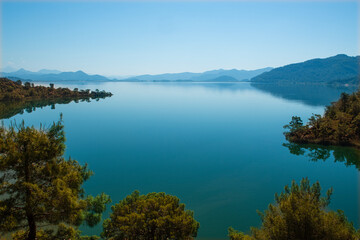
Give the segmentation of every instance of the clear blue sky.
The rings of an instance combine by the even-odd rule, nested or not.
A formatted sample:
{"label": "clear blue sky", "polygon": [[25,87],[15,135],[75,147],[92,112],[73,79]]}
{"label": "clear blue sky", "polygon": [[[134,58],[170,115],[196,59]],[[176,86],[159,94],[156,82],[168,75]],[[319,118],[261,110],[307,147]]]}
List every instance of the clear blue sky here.
{"label": "clear blue sky", "polygon": [[269,66],[274,67],[315,58],[321,58],[343,53],[353,56],[359,54],[359,5],[358,1],[318,2],[314,1],[298,2],[288,2],[284,1],[270,2],[259,1],[253,2],[242,1],[216,2],[192,1],[176,2],[123,2],[119,1],[99,2],[20,2],[1,2],[2,9],[1,20],[1,55],[3,67],[23,68],[34,71],[45,68],[66,71],[82,70],[86,72],[108,75],[117,75],[152,74],[183,71],[200,72],[213,69],[255,69]]}

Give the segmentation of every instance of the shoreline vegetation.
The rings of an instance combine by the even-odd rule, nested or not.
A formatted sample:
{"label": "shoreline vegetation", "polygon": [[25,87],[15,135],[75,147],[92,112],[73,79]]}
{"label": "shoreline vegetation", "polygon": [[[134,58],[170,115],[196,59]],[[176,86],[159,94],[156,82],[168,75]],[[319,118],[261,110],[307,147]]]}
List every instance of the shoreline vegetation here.
{"label": "shoreline vegetation", "polygon": [[76,87],[73,91],[68,88],[55,88],[55,84],[49,83],[50,87],[36,86],[32,83],[26,81],[23,85],[20,80],[15,82],[9,79],[5,78],[0,78],[0,101],[3,102],[7,101],[32,100],[43,99],[41,100],[49,99],[70,98],[74,99],[97,98],[103,98],[112,96],[112,93],[103,91],[91,91],[90,89],[84,90],[80,90]]}
{"label": "shoreline vegetation", "polygon": [[351,146],[360,149],[360,87],[358,91],[352,94],[342,93],[339,100],[326,107],[324,115],[315,114],[309,118],[309,122],[305,125],[300,117],[296,116],[293,116],[289,124],[283,127],[289,131],[283,133],[289,142],[304,144],[315,144],[341,146]]}
{"label": "shoreline vegetation", "polygon": [[6,78],[0,78],[0,119],[9,118],[24,111],[31,112],[36,110],[36,108],[41,108],[47,106],[55,108],[55,104],[66,104],[72,102],[72,101],[79,102],[87,101],[88,102],[92,99],[99,100],[113,95],[112,93],[98,90],[94,91],[86,90],[80,90],[76,88],[73,90],[66,88],[55,88],[55,85],[51,83],[49,87],[41,86],[36,86],[32,83],[26,82],[24,84],[20,81],[15,82]]}

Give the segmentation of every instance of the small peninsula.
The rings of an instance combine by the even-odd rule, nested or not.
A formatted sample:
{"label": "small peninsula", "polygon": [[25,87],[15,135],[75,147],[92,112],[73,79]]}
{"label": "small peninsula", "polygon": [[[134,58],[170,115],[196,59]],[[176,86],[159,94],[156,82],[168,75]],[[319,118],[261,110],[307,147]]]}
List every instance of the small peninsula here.
{"label": "small peninsula", "polygon": [[51,82],[49,87],[41,86],[36,86],[32,83],[26,82],[24,84],[20,81],[15,82],[6,78],[0,78],[0,119],[9,118],[19,113],[23,113],[25,111],[30,112],[40,107],[51,106],[55,109],[55,104],[66,104],[72,101],[78,102],[79,101],[90,101],[92,98],[97,100],[101,98],[111,97],[113,94],[109,92],[96,90],[97,91],[84,90],[80,90],[76,88],[73,90],[66,88],[56,88]]}
{"label": "small peninsula", "polygon": [[88,98],[102,98],[112,96],[113,93],[102,91],[78,90],[76,87],[73,91],[67,88],[55,88],[54,84],[50,83],[50,87],[39,86],[26,82],[23,85],[21,81],[15,82],[6,78],[0,78],[0,101],[25,100],[32,100],[39,99],[46,100],[44,99],[65,98],[71,98],[75,99]]}
{"label": "small peninsula", "polygon": [[342,93],[339,100],[326,107],[325,112],[323,116],[316,114],[311,117],[306,125],[303,125],[303,122],[300,117],[294,116],[289,124],[284,126],[284,128],[290,130],[284,133],[288,141],[296,143],[310,143],[328,145],[352,146],[360,149],[360,87],[357,92],[350,94]]}

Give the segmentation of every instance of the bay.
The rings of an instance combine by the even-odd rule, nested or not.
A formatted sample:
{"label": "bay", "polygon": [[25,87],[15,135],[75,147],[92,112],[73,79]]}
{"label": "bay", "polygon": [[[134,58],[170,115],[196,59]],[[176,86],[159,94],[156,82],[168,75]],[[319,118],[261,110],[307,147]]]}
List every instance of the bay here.
{"label": "bay", "polygon": [[[313,94],[309,94],[309,86],[298,86],[299,90],[294,91],[277,87],[258,87],[249,83],[139,83],[105,82],[88,84],[74,83],[64,83],[56,86],[73,88],[111,91],[114,96],[96,101],[64,104],[39,108],[31,112],[25,112],[4,120],[6,126],[12,121],[25,121],[26,125],[38,126],[42,123],[48,125],[59,119],[59,114],[63,113],[67,142],[66,156],[70,156],[83,164],[88,163],[89,167],[95,173],[84,186],[87,193],[95,195],[104,192],[110,195],[114,204],[136,189],[143,194],[150,192],[164,192],[175,195],[190,209],[194,211],[195,219],[201,223],[197,239],[225,239],[228,227],[232,226],[236,229],[247,232],[251,226],[259,226],[261,222],[256,210],[264,211],[274,199],[274,193],[281,192],[286,184],[290,184],[293,179],[298,182],[304,177],[308,177],[311,182],[319,181],[324,192],[331,187],[335,188],[330,207],[334,210],[341,208],[357,228],[360,222],[359,192],[360,178],[356,165],[336,160],[332,154],[334,150],[329,148],[329,156],[321,161],[315,161],[306,154],[294,154],[284,145],[283,126],[288,123],[293,115],[301,116],[305,120],[314,113],[323,114],[325,105],[336,100],[344,89],[317,86]],[[99,234],[102,229],[100,225],[94,228],[82,227],[84,234]],[[109,215],[109,208],[104,217]],[[349,152],[345,147],[342,151]]]}

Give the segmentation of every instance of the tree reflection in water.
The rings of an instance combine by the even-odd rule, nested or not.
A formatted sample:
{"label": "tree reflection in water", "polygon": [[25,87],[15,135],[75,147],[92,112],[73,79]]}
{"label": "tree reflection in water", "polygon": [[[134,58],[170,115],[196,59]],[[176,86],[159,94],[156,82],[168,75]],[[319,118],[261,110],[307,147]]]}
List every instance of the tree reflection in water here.
{"label": "tree reflection in water", "polygon": [[22,114],[26,111],[28,113],[30,113],[38,108],[42,108],[44,107],[51,106],[51,109],[55,109],[55,105],[58,104],[68,104],[72,102],[78,103],[81,102],[91,102],[91,100],[100,101],[98,100],[102,99],[106,97],[98,97],[94,98],[88,97],[86,98],[59,98],[44,100],[22,101],[20,101],[0,102],[0,119],[7,119],[12,117],[18,114]]}
{"label": "tree reflection in water", "polygon": [[334,157],[334,162],[341,162],[348,166],[355,166],[360,172],[360,150],[350,147],[326,146],[310,144],[285,143],[282,145],[289,149],[290,153],[295,155],[308,157],[312,161],[318,161],[320,160],[325,161],[332,156]]}

